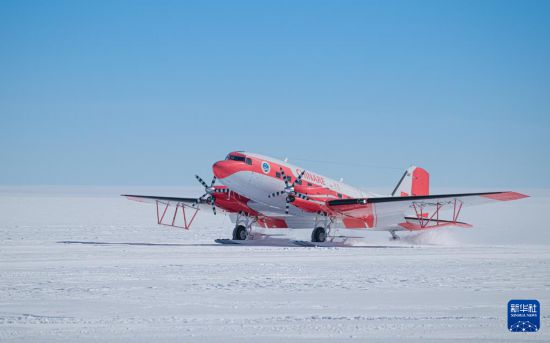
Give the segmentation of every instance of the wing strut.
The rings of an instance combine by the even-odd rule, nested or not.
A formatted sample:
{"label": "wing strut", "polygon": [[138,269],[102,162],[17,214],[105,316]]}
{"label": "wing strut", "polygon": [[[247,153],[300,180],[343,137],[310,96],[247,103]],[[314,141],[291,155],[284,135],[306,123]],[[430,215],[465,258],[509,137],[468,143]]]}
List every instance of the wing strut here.
{"label": "wing strut", "polygon": [[[429,211],[425,212],[424,209],[425,204],[423,203],[412,202],[412,207],[415,213],[415,217],[405,217],[406,221],[404,223],[400,223],[399,225],[409,230],[421,230],[439,227],[448,226],[471,227],[471,225],[464,223],[458,221],[459,216],[462,208],[463,202],[455,197],[451,202],[439,202],[429,204],[429,207],[436,207],[431,215],[429,215]],[[440,210],[451,203],[453,207],[452,219],[448,220],[440,219]]]}
{"label": "wing strut", "polygon": [[[193,222],[197,213],[198,213],[199,209],[198,207],[192,206],[181,202],[176,204],[176,206],[173,211],[172,220],[167,222],[165,220],[166,215],[170,206],[169,202],[164,203],[156,199],[157,223],[160,225],[182,228],[188,230]],[[182,215],[178,216],[178,211],[181,207],[181,214]],[[165,205],[164,210],[158,204]],[[189,221],[187,219],[189,214],[191,217]],[[186,213],[186,207],[189,212],[191,213]],[[162,214],[160,213],[162,209]]]}

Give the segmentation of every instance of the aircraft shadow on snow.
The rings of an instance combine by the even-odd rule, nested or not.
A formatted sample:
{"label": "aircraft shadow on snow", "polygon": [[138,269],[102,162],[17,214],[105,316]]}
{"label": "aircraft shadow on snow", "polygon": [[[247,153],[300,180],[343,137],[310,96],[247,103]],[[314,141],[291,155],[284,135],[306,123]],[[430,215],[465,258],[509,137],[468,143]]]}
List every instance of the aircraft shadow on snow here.
{"label": "aircraft shadow on snow", "polygon": [[210,243],[202,243],[204,244],[196,243],[159,243],[137,242],[110,242],[88,241],[59,241],[56,243],[65,244],[71,244],[94,245],[107,245],[105,246],[114,245],[141,246],[157,246],[161,247],[194,246],[218,246],[218,244]]}
{"label": "aircraft shadow on snow", "polygon": [[89,241],[58,241],[59,244],[77,244],[103,246],[116,246],[120,245],[129,246],[147,246],[170,247],[181,247],[204,246],[247,246],[270,247],[319,247],[332,248],[336,247],[355,248],[374,248],[378,249],[387,248],[413,248],[413,246],[381,245],[360,245],[356,246],[333,243],[314,243],[305,241],[285,240],[278,240],[277,242],[259,241],[248,241],[240,242],[227,239],[216,239],[214,243],[159,243],[137,242],[111,242]]}

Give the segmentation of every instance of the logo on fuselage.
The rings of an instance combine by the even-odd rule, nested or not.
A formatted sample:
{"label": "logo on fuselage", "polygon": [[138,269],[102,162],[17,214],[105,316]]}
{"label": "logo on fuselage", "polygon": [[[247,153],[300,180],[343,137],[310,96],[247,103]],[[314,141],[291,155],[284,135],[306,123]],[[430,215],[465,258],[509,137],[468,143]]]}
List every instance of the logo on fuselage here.
{"label": "logo on fuselage", "polygon": [[[325,180],[322,176],[316,175],[306,171],[304,174],[303,179],[313,182],[320,185],[326,185]],[[296,172],[299,175],[301,172],[297,167]]]}
{"label": "logo on fuselage", "polygon": [[269,173],[270,169],[270,164],[267,162],[263,161],[261,165],[262,169],[263,172],[267,174]]}

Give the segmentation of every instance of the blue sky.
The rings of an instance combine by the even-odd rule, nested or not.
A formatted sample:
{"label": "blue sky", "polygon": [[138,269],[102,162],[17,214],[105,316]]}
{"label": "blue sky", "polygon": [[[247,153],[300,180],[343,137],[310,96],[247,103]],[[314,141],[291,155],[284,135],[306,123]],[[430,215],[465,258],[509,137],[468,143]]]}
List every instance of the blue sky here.
{"label": "blue sky", "polygon": [[210,177],[212,163],[230,151],[243,149],[278,157],[359,186],[393,186],[406,166],[415,163],[429,169],[433,186],[502,188],[525,187],[550,187],[550,62],[550,1],[248,1],[102,1],[2,1],[0,5],[0,184],[137,185],[195,185],[194,173]]}

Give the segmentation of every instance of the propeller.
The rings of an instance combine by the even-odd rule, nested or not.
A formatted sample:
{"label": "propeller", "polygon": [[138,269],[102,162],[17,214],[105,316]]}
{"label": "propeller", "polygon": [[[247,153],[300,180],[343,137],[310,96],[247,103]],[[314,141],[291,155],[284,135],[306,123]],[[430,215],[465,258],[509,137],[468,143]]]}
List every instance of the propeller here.
{"label": "propeller", "polygon": [[305,170],[303,170],[291,185],[288,180],[282,167],[280,167],[280,172],[283,178],[285,185],[284,189],[280,191],[275,192],[269,195],[268,194],[268,198],[279,196],[285,194],[287,195],[285,201],[285,213],[288,214],[289,212],[289,207],[290,203],[294,201],[296,197],[306,200],[309,200],[309,197],[306,195],[295,191],[294,188],[295,185],[300,183],[304,174],[305,174]]}
{"label": "propeller", "polygon": [[201,185],[205,188],[205,192],[202,196],[197,199],[198,201],[203,200],[206,196],[206,202],[210,204],[212,207],[212,209],[215,216],[216,214],[215,197],[212,195],[215,193],[227,193],[229,189],[219,189],[214,187],[215,182],[216,180],[216,176],[214,176],[209,186],[202,178],[197,175],[195,175],[196,178]]}

